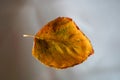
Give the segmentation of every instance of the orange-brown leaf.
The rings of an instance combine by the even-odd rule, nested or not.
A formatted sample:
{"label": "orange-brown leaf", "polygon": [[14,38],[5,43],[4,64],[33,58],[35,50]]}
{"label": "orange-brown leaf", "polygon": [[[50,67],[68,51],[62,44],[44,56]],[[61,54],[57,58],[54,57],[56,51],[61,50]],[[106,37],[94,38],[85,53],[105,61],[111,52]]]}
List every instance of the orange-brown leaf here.
{"label": "orange-brown leaf", "polygon": [[55,68],[62,69],[74,66],[75,65],[79,64],[86,60],[88,57],[89,56],[94,52],[91,44],[89,40],[85,35],[77,26],[71,18],[63,17],[58,17],[58,18],[50,22],[43,27],[35,36],[34,40],[34,44],[32,52],[35,57],[43,63],[48,66],[54,67]]}

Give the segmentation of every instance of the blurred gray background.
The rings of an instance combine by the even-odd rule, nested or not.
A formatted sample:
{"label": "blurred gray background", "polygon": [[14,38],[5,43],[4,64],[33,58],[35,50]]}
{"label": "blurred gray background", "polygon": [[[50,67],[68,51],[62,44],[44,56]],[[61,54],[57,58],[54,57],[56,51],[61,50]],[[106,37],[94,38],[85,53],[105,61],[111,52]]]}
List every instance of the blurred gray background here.
{"label": "blurred gray background", "polygon": [[[0,80],[120,80],[120,0],[0,0]],[[95,54],[91,56],[83,63],[74,67],[63,70],[56,70],[52,68],[47,67],[43,65],[33,57],[31,51],[33,43],[33,39],[31,38],[23,38],[22,35],[25,34],[30,34],[35,35],[36,32],[44,25],[49,21],[54,19],[60,16],[64,16],[73,18],[73,19],[79,27],[90,39],[93,45],[95,52]]]}

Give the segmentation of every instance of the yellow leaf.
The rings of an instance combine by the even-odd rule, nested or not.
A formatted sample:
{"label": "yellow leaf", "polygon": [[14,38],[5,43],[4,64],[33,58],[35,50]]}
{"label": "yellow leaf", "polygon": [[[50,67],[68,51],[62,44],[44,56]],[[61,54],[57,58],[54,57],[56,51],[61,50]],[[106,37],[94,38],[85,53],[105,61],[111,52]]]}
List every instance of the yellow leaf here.
{"label": "yellow leaf", "polygon": [[63,17],[58,17],[58,18],[52,21],[51,21],[47,24],[35,35],[34,40],[34,45],[32,51],[33,56],[43,63],[44,64],[48,66],[60,69],[68,68],[81,63],[87,59],[88,57],[89,56],[94,53],[92,46],[89,40],[85,35],[77,26],[71,18]]}

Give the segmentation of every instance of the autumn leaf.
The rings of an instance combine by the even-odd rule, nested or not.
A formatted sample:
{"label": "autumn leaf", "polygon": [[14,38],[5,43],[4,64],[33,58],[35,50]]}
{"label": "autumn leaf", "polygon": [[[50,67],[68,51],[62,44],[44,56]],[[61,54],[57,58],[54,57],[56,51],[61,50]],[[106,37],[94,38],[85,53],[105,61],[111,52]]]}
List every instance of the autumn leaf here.
{"label": "autumn leaf", "polygon": [[81,30],[80,30],[72,19],[67,17],[58,17],[58,18],[52,21],[51,21],[47,24],[41,29],[39,31],[35,36],[34,39],[34,45],[32,51],[33,56],[43,63],[44,64],[48,66],[60,69],[68,68],[81,63],[87,59],[89,55],[90,56],[94,52],[91,44],[89,40]]}

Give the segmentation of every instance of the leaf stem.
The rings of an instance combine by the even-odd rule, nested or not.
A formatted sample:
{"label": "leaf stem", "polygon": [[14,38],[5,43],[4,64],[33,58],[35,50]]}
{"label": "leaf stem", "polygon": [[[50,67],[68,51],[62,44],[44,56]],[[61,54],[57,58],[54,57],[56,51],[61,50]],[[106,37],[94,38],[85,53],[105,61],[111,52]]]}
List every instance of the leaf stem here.
{"label": "leaf stem", "polygon": [[23,37],[33,37],[35,36],[31,35],[23,34]]}
{"label": "leaf stem", "polygon": [[39,37],[33,35],[23,34],[23,37],[35,38],[40,39]]}

